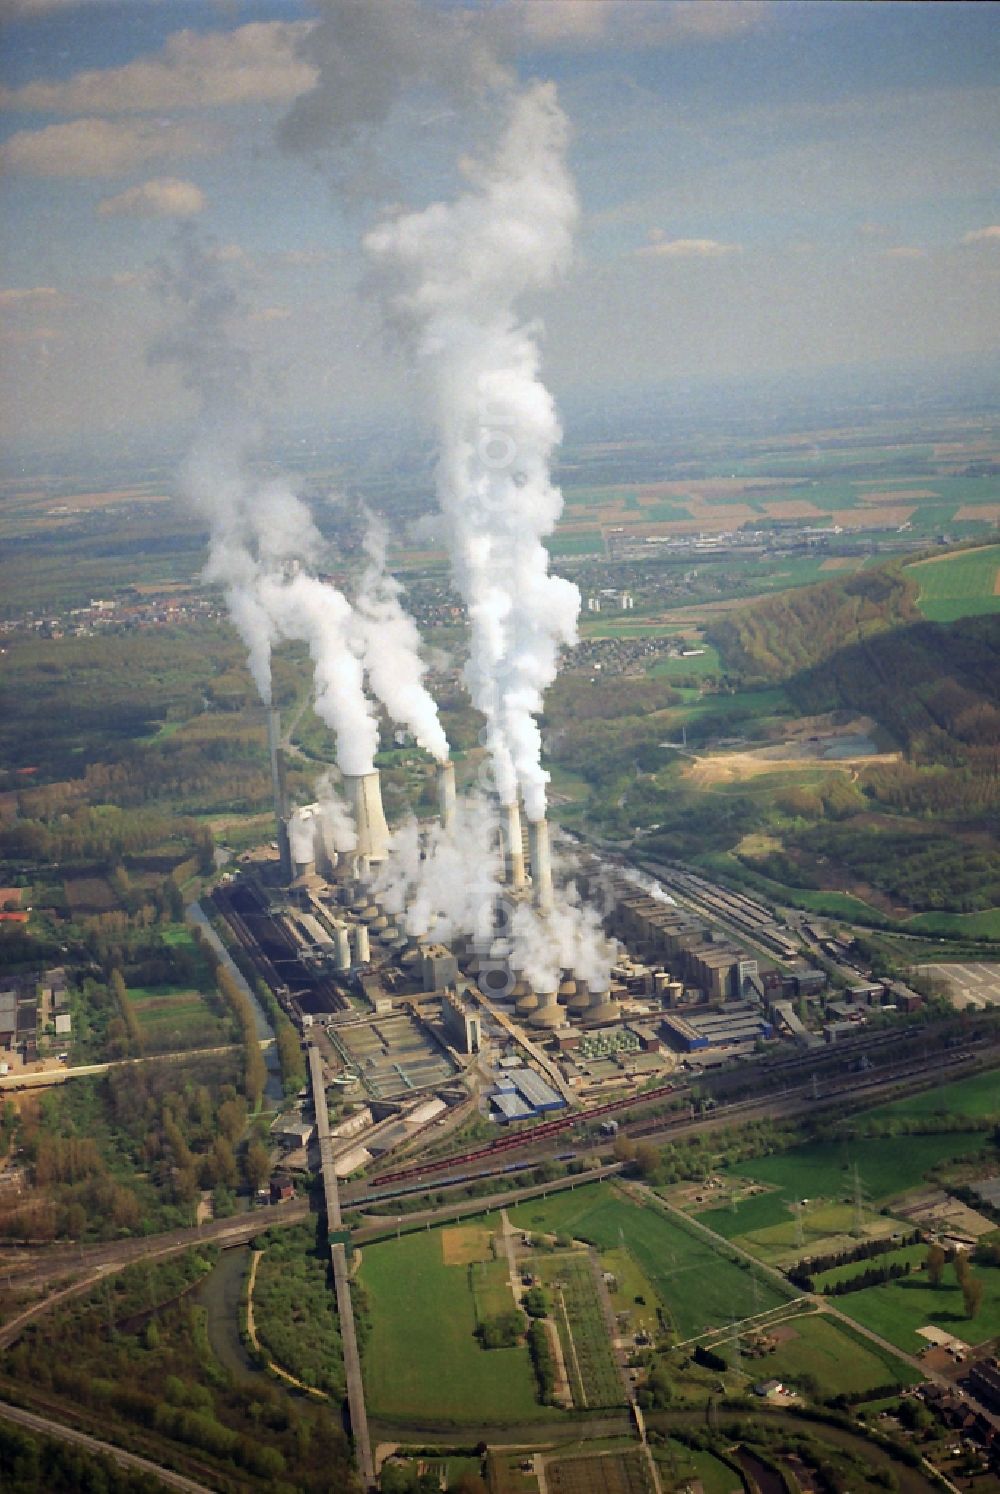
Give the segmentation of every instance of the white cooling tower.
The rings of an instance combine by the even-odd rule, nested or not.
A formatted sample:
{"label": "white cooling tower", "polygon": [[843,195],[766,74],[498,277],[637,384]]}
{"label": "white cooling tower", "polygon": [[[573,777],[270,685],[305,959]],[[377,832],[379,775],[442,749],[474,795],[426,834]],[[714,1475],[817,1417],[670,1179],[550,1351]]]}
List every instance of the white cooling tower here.
{"label": "white cooling tower", "polygon": [[343,781],[345,794],[353,808],[357,839],[356,853],[361,861],[382,861],[387,857],[390,834],[383,811],[380,788],[380,776],[376,770],[363,775],[345,775]]}
{"label": "white cooling tower", "polygon": [[370,942],[368,928],[363,924],[358,924],[355,931],[355,962],[360,965],[370,963]]}
{"label": "white cooling tower", "polygon": [[454,764],[449,760],[439,765],[437,776],[440,818],[443,828],[448,829],[454,821],[457,805],[456,781]]}
{"label": "white cooling tower", "polygon": [[542,913],[551,911],[554,899],[548,820],[543,819],[529,822],[529,852],[535,905]]}

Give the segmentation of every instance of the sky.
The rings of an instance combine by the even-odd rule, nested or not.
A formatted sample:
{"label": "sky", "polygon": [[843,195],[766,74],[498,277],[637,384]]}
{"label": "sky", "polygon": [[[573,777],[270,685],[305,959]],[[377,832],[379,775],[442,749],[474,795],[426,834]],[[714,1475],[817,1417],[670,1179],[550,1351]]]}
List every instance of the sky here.
{"label": "sky", "polygon": [[[191,414],[175,365],[155,354],[171,328],[157,282],[181,235],[197,235],[238,293],[240,338],[276,428],[314,428],[330,439],[353,422],[401,421],[415,406],[411,374],[381,322],[360,240],[386,214],[452,197],[503,124],[499,94],[512,80],[553,79],[572,128],[570,160],[581,206],[573,263],[524,309],[544,323],[545,378],[558,398],[616,396],[662,384],[822,373],[825,368],[908,364],[996,352],[1000,247],[1000,7],[991,3],[839,3],[817,0],[334,0],[0,0],[0,439],[10,448],[170,433]],[[383,91],[386,58],[398,66],[400,86]],[[370,11],[359,32],[351,12]]]}

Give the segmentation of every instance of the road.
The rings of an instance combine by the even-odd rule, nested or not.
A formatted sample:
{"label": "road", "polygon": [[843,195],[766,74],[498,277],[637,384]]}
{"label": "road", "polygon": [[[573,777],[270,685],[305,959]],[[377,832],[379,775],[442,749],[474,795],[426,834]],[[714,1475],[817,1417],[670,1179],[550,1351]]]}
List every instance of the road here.
{"label": "road", "polygon": [[207,1486],[197,1483],[136,1454],[131,1453],[77,1430],[0,1400],[0,1418],[30,1430],[77,1446],[92,1454],[102,1455],[124,1470],[139,1472],[155,1478],[164,1486],[191,1494],[213,1494]]}
{"label": "road", "polygon": [[[206,1057],[223,1055],[241,1051],[241,1045],[229,1044],[200,1049],[180,1050],[64,1068],[16,1072],[0,1076],[0,1090],[17,1090],[53,1087],[75,1079],[101,1076],[113,1070],[149,1063],[184,1063]],[[260,1041],[261,1049],[268,1050],[274,1040],[265,1038]]]}
{"label": "road", "polygon": [[[349,1414],[357,1464],[366,1490],[375,1487],[375,1470],[368,1424],[345,1243],[331,1240],[330,1253],[344,1359]],[[342,1226],[337,1179],[334,1164],[321,1055],[315,1044],[309,1043],[308,1064],[319,1146],[328,1232],[339,1231]]]}

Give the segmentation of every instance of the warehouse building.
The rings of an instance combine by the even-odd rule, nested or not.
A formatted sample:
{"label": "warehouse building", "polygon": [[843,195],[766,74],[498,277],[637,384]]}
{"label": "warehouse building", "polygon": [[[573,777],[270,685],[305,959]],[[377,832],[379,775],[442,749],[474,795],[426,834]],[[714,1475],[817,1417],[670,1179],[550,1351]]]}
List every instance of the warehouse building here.
{"label": "warehouse building", "polygon": [[669,1041],[683,1052],[699,1051],[707,1048],[751,1044],[760,1039],[767,1040],[773,1037],[773,1027],[757,1007],[747,1004],[733,1005],[724,1012],[691,1013],[685,1016],[672,1012],[663,1019],[663,1030]]}

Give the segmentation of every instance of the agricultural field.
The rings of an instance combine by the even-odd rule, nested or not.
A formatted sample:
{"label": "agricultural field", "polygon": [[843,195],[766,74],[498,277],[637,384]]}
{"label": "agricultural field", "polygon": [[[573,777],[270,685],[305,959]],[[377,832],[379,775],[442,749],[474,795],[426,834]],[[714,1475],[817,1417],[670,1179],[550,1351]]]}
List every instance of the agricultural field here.
{"label": "agricultural field", "polygon": [[552,1304],[551,1315],[557,1325],[575,1405],[579,1408],[608,1407],[624,1404],[623,1387],[611,1345],[589,1253],[577,1250],[533,1258],[530,1269],[541,1278]]}
{"label": "agricultural field", "polygon": [[928,619],[938,622],[950,622],[960,617],[989,612],[1000,612],[1000,545],[989,545],[916,562],[906,568],[906,573],[919,586],[918,607]]}
{"label": "agricultural field", "polygon": [[856,1225],[854,1166],[860,1183],[864,1233],[869,1239],[889,1234],[900,1226],[877,1211],[885,1201],[918,1185],[929,1171],[941,1162],[979,1151],[985,1141],[982,1131],[908,1137],[905,1148],[889,1145],[881,1138],[806,1144],[775,1156],[757,1158],[731,1167],[727,1173],[765,1185],[768,1190],[701,1214],[697,1217],[720,1235],[743,1244],[751,1253],[772,1264],[788,1264],[821,1247],[837,1248],[835,1241],[848,1242]]}
{"label": "agricultural field", "polygon": [[544,1471],[546,1488],[553,1494],[653,1494],[654,1487],[646,1456],[637,1449],[626,1452],[606,1452],[567,1458],[554,1458],[546,1461]]}
{"label": "agricultural field", "polygon": [[[653,1203],[636,1203],[608,1185],[592,1185],[546,1201],[533,1201],[510,1210],[511,1220],[525,1230],[575,1236],[595,1245],[607,1270],[615,1271],[620,1264],[621,1250],[628,1252],[654,1296],[645,1305],[651,1327],[657,1318],[682,1341],[728,1323],[733,1316],[744,1317],[773,1308],[787,1299],[776,1287],[719,1253],[706,1239],[665,1214]],[[619,1304],[614,1295],[611,1302],[617,1311]]]}
{"label": "agricultural field", "polygon": [[[798,1316],[775,1331],[778,1345],[764,1356],[744,1359],[744,1371],[754,1379],[779,1378],[795,1389],[814,1381],[825,1397],[879,1389],[892,1384],[907,1385],[916,1382],[919,1377],[916,1371],[825,1315],[811,1314]],[[838,1299],[838,1306],[851,1299]]]}
{"label": "agricultural field", "polygon": [[366,1395],[370,1412],[398,1420],[432,1418],[482,1426],[486,1414],[494,1424],[553,1416],[552,1408],[537,1404],[533,1371],[526,1346],[485,1350],[474,1335],[477,1325],[474,1291],[470,1285],[470,1260],[447,1264],[442,1242],[450,1232],[437,1230],[409,1235],[365,1247],[359,1278],[367,1303],[369,1326],[363,1352]]}
{"label": "agricultural field", "polygon": [[979,1263],[972,1266],[972,1274],[983,1286],[982,1300],[975,1317],[971,1320],[966,1313],[961,1289],[948,1267],[940,1286],[933,1287],[923,1273],[838,1298],[837,1309],[863,1326],[877,1333],[908,1353],[915,1354],[926,1344],[916,1331],[926,1326],[938,1327],[970,1344],[980,1344],[1000,1334],[1000,1268]]}
{"label": "agricultural field", "polygon": [[732,1494],[738,1486],[733,1469],[707,1449],[693,1448],[673,1437],[657,1445],[653,1452],[662,1474],[670,1479],[668,1487],[681,1489],[694,1486],[696,1481],[700,1483],[703,1494]]}
{"label": "agricultural field", "polygon": [[222,1045],[232,1041],[232,1035],[227,1025],[211,1008],[208,999],[198,991],[170,985],[129,986],[129,994],[141,1032],[144,1051],[152,1053]]}

